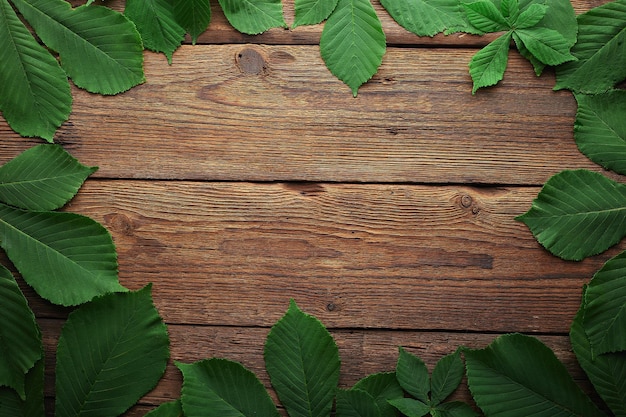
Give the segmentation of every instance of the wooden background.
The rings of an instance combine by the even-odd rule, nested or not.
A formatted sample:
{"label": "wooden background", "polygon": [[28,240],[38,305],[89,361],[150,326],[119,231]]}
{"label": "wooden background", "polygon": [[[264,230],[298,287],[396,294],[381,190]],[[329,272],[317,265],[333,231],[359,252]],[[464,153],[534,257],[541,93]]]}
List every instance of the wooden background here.
{"label": "wooden background", "polygon": [[[101,97],[74,88],[73,113],[54,139],[83,163],[100,167],[66,209],[93,217],[110,229],[118,249],[120,283],[135,290],[152,281],[155,303],[170,329],[172,360],[161,383],[126,415],[139,417],[159,403],[179,397],[181,376],[172,363],[215,356],[238,360],[258,374],[269,388],[262,360],[263,343],[270,326],[285,312],[292,297],[304,311],[319,317],[336,337],[342,359],[341,385],[349,386],[368,373],[393,369],[400,344],[423,358],[429,366],[460,345],[483,348],[500,333],[517,331],[537,336],[555,350],[575,377],[588,388],[571,352],[567,334],[580,300],[582,286],[617,249],[579,263],[560,261],[541,249],[525,226],[513,218],[527,210],[544,181],[562,169],[581,168],[601,171],[577,150],[572,134],[576,104],[568,91],[554,92],[552,71],[537,79],[528,63],[512,49],[504,81],[497,88],[483,89],[473,96],[467,64],[475,52],[493,38],[458,35],[419,38],[401,29],[375,1],[387,35],[388,49],[378,74],[360,89],[357,98],[325,68],[317,47],[322,26],[276,29],[254,38],[232,31],[218,7],[214,7],[212,24],[196,46],[182,45],[170,66],[163,55],[145,53],[146,83],[118,96]],[[47,395],[52,408],[55,344],[68,310],[49,305],[24,288],[43,328],[47,354]],[[0,120],[0,163],[41,141],[21,138]],[[579,14],[603,1],[576,0],[574,6]],[[293,22],[293,1],[284,0],[286,19]],[[122,0],[105,3],[122,11]],[[469,398],[466,386],[455,397]]]}

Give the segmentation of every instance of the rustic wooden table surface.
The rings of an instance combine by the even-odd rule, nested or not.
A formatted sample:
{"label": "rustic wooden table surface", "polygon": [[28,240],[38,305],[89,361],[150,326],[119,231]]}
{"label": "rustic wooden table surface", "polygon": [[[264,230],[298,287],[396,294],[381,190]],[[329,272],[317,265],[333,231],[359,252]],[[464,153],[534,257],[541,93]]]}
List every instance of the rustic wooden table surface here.
{"label": "rustic wooden table surface", "polygon": [[[210,28],[196,46],[182,45],[169,66],[163,54],[145,53],[146,83],[118,96],[104,97],[74,89],[73,113],[54,139],[83,163],[100,167],[66,209],[96,218],[111,231],[119,252],[119,274],[122,284],[135,290],[152,281],[155,303],[170,329],[172,359],[162,382],[126,415],[141,416],[154,405],[179,396],[181,377],[172,360],[189,362],[215,356],[241,361],[269,384],[263,367],[262,348],[268,329],[287,309],[290,297],[325,323],[337,339],[343,363],[341,385],[349,386],[368,373],[393,369],[399,344],[422,357],[429,366],[458,346],[484,347],[500,332],[521,332],[536,335],[556,351],[577,379],[584,379],[571,352],[567,334],[585,282],[617,249],[579,263],[560,261],[542,249],[525,226],[513,218],[526,211],[549,176],[569,167],[601,170],[578,151],[572,136],[576,104],[569,91],[553,92],[554,73],[537,78],[528,62],[512,49],[504,81],[497,88],[483,89],[473,96],[467,64],[477,49],[493,38],[458,35],[418,38],[402,29],[374,2],[387,34],[388,48],[378,75],[361,88],[357,98],[325,68],[317,47],[322,26],[272,30],[254,38],[233,31],[216,6]],[[47,352],[47,396],[53,396],[55,342],[68,310],[47,304],[25,289],[43,330]],[[2,119],[0,123],[0,163],[41,141],[18,137]],[[573,4],[579,14],[603,1],[578,0]],[[284,1],[287,20],[292,21],[293,3]],[[124,2],[116,0],[107,4],[121,10]],[[455,395],[468,398],[466,387]]]}

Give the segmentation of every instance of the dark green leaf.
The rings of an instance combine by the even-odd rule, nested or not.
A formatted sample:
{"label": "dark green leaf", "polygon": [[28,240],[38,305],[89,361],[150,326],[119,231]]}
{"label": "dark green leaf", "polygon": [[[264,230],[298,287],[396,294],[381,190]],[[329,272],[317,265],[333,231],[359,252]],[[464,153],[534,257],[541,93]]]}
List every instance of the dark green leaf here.
{"label": "dark green leaf", "polygon": [[329,17],[337,5],[338,0],[295,0],[295,19],[292,28],[303,25],[313,25],[318,24]]}
{"label": "dark green leaf", "polygon": [[583,326],[583,310],[580,310],[576,316],[571,326],[570,333],[570,338],[573,350],[579,363],[589,378],[598,393],[617,417],[622,417],[626,416],[626,352],[612,353],[597,355],[592,359],[591,347]]}
{"label": "dark green leaf", "polygon": [[430,407],[422,402],[411,398],[402,398],[398,399],[393,399],[388,402],[397,409],[404,415],[411,417],[421,417],[427,415],[430,411]]}
{"label": "dark green leaf", "polygon": [[53,50],[59,52],[62,66],[76,85],[90,92],[105,94],[115,94],[123,92],[144,81],[143,64],[143,50],[141,38],[132,22],[119,13],[106,7],[82,6],[72,10],[70,3],[63,0],[11,0],[14,4],[33,27],[44,43]]}
{"label": "dark green leaf", "polygon": [[0,387],[0,416],[5,417],[44,417],[44,359],[42,358],[36,362],[26,375],[25,382],[25,398],[23,401],[16,392],[12,389],[4,387]]}
{"label": "dark green leaf", "polygon": [[153,304],[151,294],[151,286],[135,292],[113,293],[97,298],[72,312],[62,330],[57,349],[56,382],[56,417],[101,416],[117,416],[125,411],[156,385],[165,370],[169,355],[169,340],[166,327]]}
{"label": "dark green leaf", "polygon": [[243,33],[253,35],[259,34],[271,28],[278,27],[286,27],[282,9],[282,4],[281,0],[218,0],[229,22],[234,28]]}
{"label": "dark green leaf", "polygon": [[356,389],[350,390],[337,390],[336,397],[336,417],[380,417],[381,413],[373,396],[364,391]]}
{"label": "dark green leaf", "polygon": [[479,417],[479,415],[472,407],[465,403],[457,401],[440,404],[432,411],[432,417]]}
{"label": "dark green leaf", "polygon": [[8,387],[16,391],[20,398],[24,400],[26,395],[25,382],[25,377],[27,373],[43,355],[43,348],[39,329],[35,321],[35,317],[28,305],[24,296],[9,270],[0,265],[0,319],[0,386]]}
{"label": "dark green leaf", "polygon": [[530,210],[517,218],[528,226],[537,240],[553,254],[567,260],[579,260],[602,252],[618,242],[626,233],[626,186],[611,180],[598,173],[585,170],[562,171],[548,180],[537,197],[533,202]]}
{"label": "dark green leaf", "polygon": [[[548,7],[543,4],[533,3],[517,17],[514,21],[513,28],[516,29],[523,29],[530,28],[536,25],[541,21],[546,14]],[[569,50],[569,44],[568,47]]]}
{"label": "dark green leaf", "polygon": [[396,22],[409,31],[420,36],[433,36],[438,33],[443,32],[450,33],[454,32],[481,33],[476,30],[466,21],[461,3],[457,0],[381,0],[381,4],[386,9]]}
{"label": "dark green leaf", "polygon": [[619,174],[626,175],[626,116],[626,91],[620,90],[613,90],[606,93],[595,95],[574,94],[579,105],[574,128],[576,142],[580,151],[596,163]]}
{"label": "dark green leaf", "polygon": [[596,94],[610,90],[617,83],[626,78],[626,0],[616,0],[595,8],[579,16],[578,21],[579,32],[578,41],[572,49],[572,53],[579,61],[568,63],[557,68],[557,81],[555,89],[569,89],[573,91],[591,94]]}
{"label": "dark green leaf", "polygon": [[469,388],[476,403],[487,416],[494,417],[504,416],[509,417],[584,417],[605,416],[582,391],[573,380],[563,365],[556,357],[553,352],[536,338],[518,334],[509,334],[496,338],[486,349],[476,350],[464,350]]}
{"label": "dark green leaf", "polygon": [[473,87],[472,92],[473,94],[480,88],[495,85],[503,78],[507,63],[509,49],[512,33],[508,32],[490,43],[473,56],[469,64],[469,69],[473,82]]}
{"label": "dark green leaf", "polygon": [[190,364],[176,363],[183,375],[182,402],[185,417],[279,417],[279,414],[263,385],[253,373],[238,363],[222,359],[213,358]]}
{"label": "dark green leaf", "polygon": [[520,0],[520,12],[527,10],[533,4],[544,4],[548,7],[548,11],[541,21],[537,23],[534,27],[540,28],[544,28],[557,31],[565,38],[569,47],[573,46],[576,43],[578,30],[576,16],[573,6],[569,0]]}
{"label": "dark green leaf", "polygon": [[319,320],[302,312],[292,299],[288,311],[272,328],[267,337],[264,353],[266,368],[273,386],[290,417],[325,417],[329,415],[338,383],[340,364],[338,349],[331,335]]}
{"label": "dark green leaf", "polygon": [[56,129],[70,116],[72,99],[69,84],[65,73],[51,54],[36,41],[17,16],[7,0],[0,0],[0,72],[0,109],[11,128],[23,136],[36,136],[52,141]]}
{"label": "dark green leaf", "polygon": [[431,405],[435,406],[439,404],[455,391],[461,382],[464,372],[464,366],[460,356],[460,352],[458,351],[445,356],[438,361],[433,371],[431,381]]}
{"label": "dark green leaf", "polygon": [[209,0],[172,0],[173,7],[176,20],[191,36],[194,46],[199,35],[206,31],[209,25],[211,18],[211,9]]}
{"label": "dark green leaf", "polygon": [[320,49],[322,57],[331,72],[350,87],[355,97],[360,86],[371,78],[377,71],[382,62],[382,58],[386,49],[386,41],[381,24],[369,0],[340,0],[336,8],[325,24],[320,41]]}
{"label": "dark green leaf", "polygon": [[167,402],[160,405],[156,408],[145,415],[144,417],[184,417],[181,400],[176,400]]}
{"label": "dark green leaf", "polygon": [[173,52],[179,47],[184,38],[186,30],[177,23],[172,4],[169,0],[127,0],[125,6],[124,14],[135,24],[143,40],[144,47],[155,52],[163,52],[171,65]]}
{"label": "dark green leaf", "polygon": [[388,372],[386,373],[379,373],[370,375],[358,381],[353,388],[365,391],[371,395],[375,399],[381,414],[381,417],[395,417],[397,414],[396,410],[387,402],[389,400],[401,398],[405,395],[399,383],[394,372]]}
{"label": "dark green leaf", "polygon": [[96,296],[115,291],[127,291],[119,284],[117,274],[117,256],[111,236],[103,226],[89,218],[71,213],[47,212],[29,212],[11,208],[0,204],[0,244],[27,282],[44,298],[54,303],[64,305],[77,305],[90,300]]}
{"label": "dark green leaf", "polygon": [[557,65],[577,59],[569,52],[570,47],[567,41],[559,32],[549,29],[536,27],[527,29],[516,29],[514,33],[525,46],[531,54],[544,64],[551,65]]}
{"label": "dark green leaf", "polygon": [[470,24],[480,31],[486,33],[510,30],[510,26],[500,11],[491,0],[479,0],[471,3],[462,3],[468,20]]}
{"label": "dark green leaf", "polygon": [[74,197],[80,187],[88,176],[95,172],[97,168],[84,166],[58,145],[39,145],[25,151],[12,160],[0,167],[0,201],[10,205],[29,210],[40,211],[53,210],[61,207]]}
{"label": "dark green leaf", "polygon": [[428,370],[424,362],[418,357],[408,352],[400,346],[399,351],[399,356],[396,367],[396,376],[401,387],[413,397],[427,404],[429,403],[429,399],[428,395],[430,390],[430,384]]}

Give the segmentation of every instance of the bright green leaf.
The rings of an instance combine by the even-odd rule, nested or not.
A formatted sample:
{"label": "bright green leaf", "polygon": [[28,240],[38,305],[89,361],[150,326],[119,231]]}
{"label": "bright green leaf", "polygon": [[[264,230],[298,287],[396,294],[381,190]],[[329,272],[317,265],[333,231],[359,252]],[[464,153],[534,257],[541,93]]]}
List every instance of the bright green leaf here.
{"label": "bright green leaf", "polygon": [[557,31],[549,29],[535,27],[528,29],[516,29],[514,33],[517,37],[526,47],[530,53],[543,63],[549,65],[557,65],[577,59],[569,52],[570,47],[564,37]]}
{"label": "bright green leaf", "polygon": [[465,403],[458,401],[454,401],[437,405],[433,411],[432,409],[432,417],[479,417],[479,414],[469,405]]}
{"label": "bright green leaf", "polygon": [[626,175],[626,116],[626,91],[620,90],[613,90],[606,93],[595,95],[574,94],[579,105],[574,128],[576,142],[580,151],[594,162],[623,175]]}
{"label": "bright green leaf", "polygon": [[520,13],[518,17],[514,20],[514,24],[512,25],[514,29],[523,29],[530,28],[536,25],[540,21],[541,21],[546,14],[548,8],[545,4],[532,3],[527,9]]}
{"label": "bright green leaf", "polygon": [[520,8],[520,12],[523,12],[534,4],[540,4],[548,6],[548,10],[543,19],[534,26],[536,28],[544,28],[557,31],[565,38],[569,47],[573,46],[576,42],[577,38],[578,29],[575,10],[569,0],[519,0]]}
{"label": "bright green leaf", "polygon": [[295,0],[295,19],[292,28],[303,25],[313,25],[318,24],[327,19],[333,11],[337,5],[338,0]]}
{"label": "bright green leaf", "polygon": [[267,337],[264,353],[267,372],[281,402],[291,417],[328,417],[339,378],[340,362],[338,349],[333,338],[319,320],[302,312],[292,299],[287,312],[272,328]]}
{"label": "bright green leaf", "polygon": [[539,242],[553,254],[567,260],[579,260],[602,252],[618,242],[626,233],[626,186],[611,180],[598,173],[585,170],[567,170],[555,175],[548,180],[537,197],[533,202],[530,210],[516,219],[526,224]]}
{"label": "bright green leaf", "polygon": [[468,349],[464,351],[467,370],[468,385],[476,403],[489,417],[581,417],[605,416],[576,384],[563,365],[556,357],[552,351],[536,338],[519,334],[509,334],[498,337],[486,349],[474,350]]}
{"label": "bright green leaf", "polygon": [[191,35],[193,45],[195,45],[200,34],[207,30],[211,19],[211,8],[209,0],[172,0],[172,5],[177,22]]}
{"label": "bright green leaf", "polygon": [[541,75],[546,66],[546,65],[534,56],[526,47],[518,36],[513,31],[513,40],[514,38],[519,53],[528,60],[530,61],[533,66],[536,75],[539,76]]}
{"label": "bright green leaf", "polygon": [[458,350],[457,351],[445,356],[438,361],[433,371],[431,379],[431,404],[434,406],[438,405],[454,392],[461,382],[464,372],[464,366]]}
{"label": "bright green leaf", "polygon": [[571,326],[570,333],[570,338],[573,350],[579,363],[589,378],[597,392],[609,407],[616,417],[626,417],[626,352],[612,353],[597,355],[592,359],[591,347],[583,326],[583,310],[580,310],[576,316]]}
{"label": "bright green leaf", "polygon": [[184,38],[186,31],[176,20],[172,4],[169,0],[126,0],[124,15],[128,18],[133,21],[142,37],[144,47],[155,52],[163,52],[171,65],[173,52],[179,47]]}
{"label": "bright green leaf", "polygon": [[11,128],[23,136],[36,136],[52,141],[56,129],[70,116],[72,99],[69,84],[65,73],[51,54],[36,41],[17,16],[7,0],[0,0],[0,72],[0,109]]}
{"label": "bright green leaf", "polygon": [[367,392],[375,399],[382,417],[393,417],[397,416],[396,410],[388,402],[389,400],[401,398],[405,395],[398,381],[394,372],[387,372],[385,373],[379,373],[370,375],[358,381],[353,388]]}
{"label": "bright green leaf", "polygon": [[125,411],[155,386],[163,374],[169,357],[169,340],[166,327],[153,304],[150,285],[138,291],[107,294],[79,307],[70,314],[62,330],[57,349],[56,380],[56,417],[101,416],[117,416]]}
{"label": "bright green leaf", "polygon": [[0,244],[27,282],[44,298],[54,303],[64,305],[76,305],[90,300],[96,296],[115,291],[126,291],[124,287],[119,284],[117,274],[117,256],[111,236],[103,226],[89,218],[71,213],[47,212],[29,212],[11,208],[0,204]]}
{"label": "bright green leaf", "polygon": [[457,0],[381,0],[381,4],[386,9],[396,22],[409,31],[420,36],[433,36],[438,33],[443,32],[450,33],[454,32],[481,33],[476,30],[466,21],[461,3]]}
{"label": "bright green leaf", "polygon": [[81,164],[60,146],[56,145],[38,145],[27,150],[0,167],[0,201],[7,204],[24,209],[38,211],[54,210],[63,206],[74,196],[87,177],[96,171],[96,167],[88,167]]}
{"label": "bright green leaf", "polygon": [[320,47],[321,55],[331,73],[348,85],[351,89],[354,96],[357,96],[358,88],[375,74],[381,64],[386,48],[386,41],[381,24],[369,0],[340,0],[335,10],[326,22],[320,40]]}
{"label": "bright green leaf", "polygon": [[62,66],[76,85],[90,92],[105,94],[117,94],[145,81],[143,70],[143,50],[141,38],[132,22],[119,13],[102,6],[81,6],[73,10],[70,4],[63,0],[10,0],[34,28],[38,35],[47,46],[59,53]]}
{"label": "bright green leaf", "polygon": [[373,396],[364,391],[356,389],[352,389],[350,390],[337,390],[336,397],[336,417],[380,417],[381,413]]}
{"label": "bright green leaf", "polygon": [[480,88],[495,85],[503,78],[507,64],[510,41],[512,36],[512,32],[508,32],[490,43],[473,56],[469,64],[469,69],[473,82],[473,87],[472,92],[473,94]]}
{"label": "bright green leaf", "polygon": [[422,402],[411,398],[402,398],[398,399],[393,399],[388,402],[397,409],[404,415],[411,417],[421,417],[427,415],[430,411],[430,407]]}
{"label": "bright green leaf", "polygon": [[471,3],[461,3],[464,9],[468,20],[470,24],[480,31],[486,33],[510,30],[510,26],[500,11],[491,0],[479,0]]}
{"label": "bright green leaf", "polygon": [[14,390],[6,387],[0,387],[0,416],[5,417],[44,417],[45,412],[44,407],[44,359],[40,358],[28,372],[25,377],[25,398],[23,401]]}
{"label": "bright green leaf", "polygon": [[144,417],[184,417],[181,400],[176,400],[167,402],[160,405],[156,408],[145,415]]}
{"label": "bright green leaf", "polygon": [[176,363],[183,375],[183,383],[181,400],[185,417],[279,417],[279,414],[264,386],[254,374],[239,363],[223,359],[213,358],[190,364]]}
{"label": "bright green leaf", "polygon": [[8,387],[16,391],[23,401],[26,395],[25,384],[25,377],[27,373],[43,355],[43,348],[39,329],[35,321],[35,317],[10,271],[0,266],[0,311],[0,386]]}
{"label": "bright green leaf", "polygon": [[219,3],[225,15],[229,22],[234,28],[243,33],[253,35],[259,34],[271,28],[278,27],[286,27],[286,23],[284,19],[281,0],[219,0]]}
{"label": "bright green leaf", "polygon": [[413,397],[427,404],[429,403],[430,380],[428,370],[424,362],[418,357],[408,352],[400,346],[399,351],[399,355],[396,367],[396,376],[401,387]]}
{"label": "bright green leaf", "polygon": [[555,89],[567,89],[588,94],[596,94],[610,90],[616,84],[626,78],[626,0],[616,0],[595,8],[579,16],[578,21],[579,32],[578,41],[572,49],[572,54],[579,60],[558,67],[556,72],[557,80]]}
{"label": "bright green leaf", "polygon": [[520,13],[519,6],[519,0],[501,0],[500,5],[500,10],[504,18],[508,18],[510,22],[515,22],[518,17]]}

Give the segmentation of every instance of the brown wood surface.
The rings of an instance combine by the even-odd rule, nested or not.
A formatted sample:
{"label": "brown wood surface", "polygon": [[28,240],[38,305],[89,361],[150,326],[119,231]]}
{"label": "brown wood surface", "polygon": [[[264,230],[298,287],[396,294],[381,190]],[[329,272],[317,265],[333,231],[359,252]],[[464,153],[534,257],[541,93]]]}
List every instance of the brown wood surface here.
{"label": "brown wood surface", "polygon": [[[605,261],[625,245],[579,263],[561,261],[549,255],[515,217],[528,209],[544,181],[562,169],[584,168],[603,171],[578,152],[572,133],[577,104],[569,92],[553,92],[554,73],[536,77],[530,65],[512,49],[503,83],[472,95],[467,65],[473,54],[492,37],[459,36],[417,38],[400,27],[374,2],[390,43],[379,73],[353,98],[348,88],[329,73],[319,55],[321,25],[290,30],[275,29],[256,37],[239,34],[230,27],[214,1],[213,23],[196,46],[185,45],[176,52],[171,67],[162,55],[145,53],[146,83],[116,97],[103,97],[75,89],[72,115],[54,138],[83,163],[101,167],[65,209],[93,217],[109,229],[118,247],[121,283],[135,290],[152,281],[155,303],[169,327],[173,356],[163,381],[126,415],[139,417],[159,403],[179,397],[181,378],[172,361],[189,362],[213,356],[237,359],[256,372],[271,391],[262,363],[263,341],[271,325],[285,312],[290,298],[326,323],[337,340],[342,358],[341,386],[349,386],[368,373],[393,369],[400,344],[421,356],[432,370],[436,360],[460,346],[484,347],[500,333],[521,332],[536,335],[546,342],[587,390],[591,390],[574,358],[566,334],[579,304],[582,286]],[[50,305],[23,286],[43,330],[47,354],[46,391],[52,416],[55,344],[68,309]],[[41,141],[20,138],[0,119],[0,163]],[[574,7],[580,13],[600,3],[596,0],[575,0]],[[284,1],[288,23],[293,20],[293,1]],[[469,399],[465,385],[454,396]],[[105,3],[122,11],[122,0]]]}

